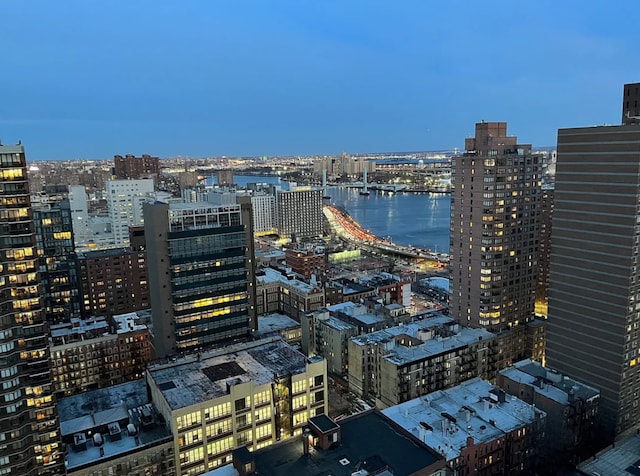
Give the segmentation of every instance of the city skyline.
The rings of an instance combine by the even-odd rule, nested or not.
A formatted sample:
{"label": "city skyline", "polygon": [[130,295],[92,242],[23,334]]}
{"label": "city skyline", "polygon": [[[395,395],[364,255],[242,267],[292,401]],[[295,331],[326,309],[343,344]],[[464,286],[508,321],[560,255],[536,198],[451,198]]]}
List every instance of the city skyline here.
{"label": "city skyline", "polygon": [[534,146],[554,146],[558,127],[619,122],[620,84],[636,81],[633,48],[640,35],[623,5],[549,1],[526,5],[497,1],[478,5],[456,2],[439,4],[368,2],[306,4],[284,1],[275,3],[236,4],[113,2],[107,8],[76,1],[54,6],[44,2],[5,4],[2,52],[3,70],[0,86],[5,93],[0,112],[0,137],[7,145],[21,141],[29,147],[31,160],[106,159],[117,153],[150,153],[161,156],[222,156],[303,155],[385,151],[436,150],[463,148],[462,138],[474,134],[469,124],[480,121],[508,121],[514,135],[526,136]]}

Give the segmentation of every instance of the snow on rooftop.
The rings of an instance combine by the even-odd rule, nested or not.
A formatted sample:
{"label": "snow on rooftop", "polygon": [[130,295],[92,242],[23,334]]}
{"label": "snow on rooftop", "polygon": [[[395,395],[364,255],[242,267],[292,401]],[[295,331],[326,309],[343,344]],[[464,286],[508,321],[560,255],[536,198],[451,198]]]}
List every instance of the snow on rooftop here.
{"label": "snow on rooftop", "polygon": [[263,269],[265,276],[257,276],[256,278],[259,282],[270,283],[279,282],[296,289],[304,293],[310,293],[314,291],[315,287],[301,281],[295,279],[291,280],[276,270],[269,268]]}
{"label": "snow on rooftop", "polygon": [[506,395],[506,402],[500,403],[487,399],[493,387],[489,382],[476,378],[449,389],[438,391],[383,410],[382,413],[410,432],[434,450],[439,452],[449,460],[459,457],[462,449],[466,447],[468,437],[472,437],[476,443],[483,443],[492,441],[533,422],[537,418],[545,414],[517,398]]}
{"label": "snow on rooftop", "polygon": [[265,334],[293,328],[300,327],[300,323],[285,315],[276,313],[260,316],[258,317],[258,334]]}
{"label": "snow on rooftop", "polygon": [[[531,385],[535,392],[543,395],[552,400],[564,405],[569,404],[569,392],[588,400],[599,395],[599,390],[569,378],[560,374],[549,371],[539,363],[526,358],[525,360],[515,363],[513,367],[506,368],[500,371],[502,375],[516,382]],[[558,383],[551,379],[556,378]]]}
{"label": "snow on rooftop", "polygon": [[332,305],[327,307],[327,311],[328,310],[332,312],[344,312],[345,314],[352,315],[350,311],[355,308],[356,308],[357,305],[352,302],[348,301],[346,302],[340,303]]}
{"label": "snow on rooftop", "polygon": [[175,410],[218,398],[228,393],[227,384],[243,383],[251,381],[257,386],[266,384],[272,381],[275,374],[287,372],[298,374],[306,371],[307,358],[283,341],[272,341],[266,344],[257,341],[255,346],[234,352],[203,359],[150,370],[149,374],[159,388],[170,407]]}
{"label": "snow on rooftop", "polygon": [[147,329],[146,325],[136,323],[141,320],[136,312],[127,313],[118,315],[114,315],[113,318],[117,326],[117,334],[136,331]]}

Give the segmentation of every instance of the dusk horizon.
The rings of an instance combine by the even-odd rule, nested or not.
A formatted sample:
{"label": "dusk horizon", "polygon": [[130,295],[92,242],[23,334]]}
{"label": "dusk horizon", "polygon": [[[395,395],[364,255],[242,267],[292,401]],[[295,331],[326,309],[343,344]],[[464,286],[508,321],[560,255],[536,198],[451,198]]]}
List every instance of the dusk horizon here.
{"label": "dusk horizon", "polygon": [[619,122],[622,84],[639,80],[632,61],[640,34],[622,5],[538,2],[530,6],[498,1],[477,5],[458,2],[430,5],[414,1],[392,6],[384,2],[327,2],[302,7],[294,2],[234,4],[115,2],[105,7],[74,1],[53,5],[43,1],[5,4],[4,42],[0,48],[5,74],[0,77],[4,98],[0,111],[0,139],[7,144],[23,141],[30,160],[110,159],[114,154],[145,153],[165,157],[316,155],[394,151],[448,150],[461,147],[480,120],[508,122],[509,134],[536,147],[554,146],[558,128]]}

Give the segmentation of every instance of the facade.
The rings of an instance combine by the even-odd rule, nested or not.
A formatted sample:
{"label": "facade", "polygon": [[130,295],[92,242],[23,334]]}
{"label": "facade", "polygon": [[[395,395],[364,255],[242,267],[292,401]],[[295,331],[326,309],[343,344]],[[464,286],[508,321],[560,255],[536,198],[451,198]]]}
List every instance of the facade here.
{"label": "facade", "polygon": [[39,277],[39,266],[27,175],[26,159],[23,145],[11,146],[0,146],[0,210],[1,274],[0,336],[2,340],[0,347],[0,378],[2,385],[0,400],[4,403],[0,415],[0,439],[4,442],[0,448],[0,473],[23,476],[54,475],[64,472],[56,405],[53,392],[49,360],[46,323]]}
{"label": "facade", "polygon": [[61,434],[66,447],[65,461],[67,473],[57,473],[72,476],[132,476],[137,475],[172,476],[176,474],[174,465],[173,440],[170,429],[165,425],[153,404],[148,398],[144,378],[134,381],[59,399]]}
{"label": "facade", "polygon": [[536,315],[547,316],[548,312],[548,297],[549,269],[551,253],[551,238],[553,210],[554,186],[550,185],[543,185],[541,191],[541,200],[540,229],[539,234],[540,238],[539,247],[539,264],[538,279],[536,291],[536,298],[535,311]]}
{"label": "facade", "polygon": [[91,251],[78,254],[78,269],[81,297],[81,310],[84,317],[97,316],[111,317],[115,315],[143,310],[150,308],[149,274],[147,267],[147,251],[125,248],[96,251]]}
{"label": "facade", "polygon": [[157,203],[145,203],[145,236],[147,245],[155,348],[158,357],[198,349],[247,335],[250,330],[256,329],[254,261],[250,203],[242,205],[217,206],[206,203]]}
{"label": "facade", "polygon": [[69,187],[69,200],[71,213],[72,225],[74,234],[75,242],[80,243],[88,243],[92,236],[92,233],[89,224],[88,203],[86,190],[84,186],[80,185],[74,185]]}
{"label": "facade", "polygon": [[130,154],[124,156],[114,155],[114,167],[115,177],[122,180],[131,179],[138,179],[147,178],[152,176],[159,177],[160,173],[159,158],[144,154],[140,158]]}
{"label": "facade", "polygon": [[314,162],[314,172],[320,176],[325,169],[327,176],[333,179],[340,178],[361,178],[366,168],[368,173],[375,172],[376,166],[375,161],[368,161],[362,157],[353,157],[344,153],[337,157],[325,157]]}
{"label": "facade", "polygon": [[253,209],[254,233],[258,236],[277,233],[276,226],[275,196],[261,191],[256,191],[251,196],[251,201]]}
{"label": "facade", "polygon": [[533,318],[538,268],[540,179],[540,157],[531,154],[531,145],[517,144],[517,137],[507,136],[507,124],[503,122],[476,123],[476,137],[465,139],[465,154],[452,160],[451,249],[452,291],[450,312],[464,325],[478,326],[499,330],[526,323]]}
{"label": "facade", "polygon": [[307,250],[291,248],[285,251],[285,262],[286,266],[291,268],[292,271],[303,276],[306,280],[310,279],[313,273],[317,276],[321,276],[324,274],[325,264],[325,257],[324,253],[317,253],[312,250]]}
{"label": "facade", "polygon": [[220,170],[216,172],[217,180],[217,184],[220,186],[234,186],[234,174],[232,169],[228,169],[226,170]]}
{"label": "facade", "polygon": [[348,343],[350,338],[358,335],[358,327],[332,316],[328,309],[321,309],[312,313],[305,314],[301,320],[301,327],[304,331],[302,342],[302,351],[307,355],[319,355],[324,357],[327,362],[328,371],[333,374],[344,376],[348,375]]}
{"label": "facade", "polygon": [[640,308],[638,301],[640,290],[640,269],[638,265],[638,253],[640,249],[640,225],[638,221],[640,158],[640,127],[636,124],[628,125],[559,129],[549,289],[549,314],[546,358],[548,366],[602,391],[600,413],[603,437],[610,438],[639,424],[640,414],[637,396],[640,391]]}
{"label": "facade", "polygon": [[452,474],[485,476],[494,475],[519,475],[534,474],[539,462],[539,447],[544,437],[546,414],[518,398],[506,394],[486,381],[476,378],[449,389],[432,393],[383,410],[383,414],[412,434],[429,447],[443,456]]}
{"label": "facade", "polygon": [[640,124],[640,83],[624,84],[623,95],[622,125]]}
{"label": "facade", "polygon": [[527,359],[500,371],[495,383],[508,393],[534,406],[547,414],[545,434],[545,463],[550,469],[559,468],[568,462],[577,463],[577,456],[586,452],[594,442],[600,396],[598,390],[571,379],[559,373],[544,367],[539,363]]}
{"label": "facade", "polygon": [[150,331],[145,322],[151,317],[133,313],[113,316],[113,329],[104,319],[78,320],[66,325],[56,325],[51,328],[52,341],[51,350],[53,384],[56,394],[67,396],[98,388],[103,388],[142,378],[147,364],[153,360],[154,355]]}
{"label": "facade", "polygon": [[129,226],[138,225],[143,224],[142,209],[142,202],[135,199],[137,198],[150,196],[154,191],[154,184],[152,179],[134,179],[129,180],[109,180],[106,185],[107,203],[115,247],[129,246]]}
{"label": "facade", "polygon": [[295,278],[289,279],[289,277],[272,268],[265,268],[256,279],[256,307],[258,315],[280,312],[292,317],[299,322],[304,314],[321,308],[325,305],[324,290],[321,286],[308,284]]}
{"label": "facade", "polygon": [[33,207],[33,215],[35,227],[36,243],[40,264],[39,268],[43,287],[43,296],[45,316],[49,323],[68,322],[71,318],[80,316],[79,285],[70,205],[68,200],[48,202],[44,201]]}
{"label": "facade", "polygon": [[233,346],[172,364],[151,367],[147,372],[147,383],[154,403],[173,432],[176,475],[197,475],[232,462],[231,453],[235,448],[245,445],[254,451],[300,434],[310,418],[327,412],[327,373],[325,360],[319,359],[308,359],[277,337]]}
{"label": "facade", "polygon": [[495,377],[497,369],[498,338],[484,329],[463,328],[447,317],[441,316],[352,338],[348,343],[349,377],[349,389],[364,398],[376,399],[376,408],[384,408],[404,402],[437,390],[449,388],[475,377],[490,379]]}
{"label": "facade", "polygon": [[308,187],[306,188],[301,187],[292,191],[285,191],[277,190],[275,195],[276,209],[276,219],[278,234],[283,238],[291,239],[308,238],[321,236],[323,232],[323,223],[324,217],[322,208],[323,202],[321,189]]}

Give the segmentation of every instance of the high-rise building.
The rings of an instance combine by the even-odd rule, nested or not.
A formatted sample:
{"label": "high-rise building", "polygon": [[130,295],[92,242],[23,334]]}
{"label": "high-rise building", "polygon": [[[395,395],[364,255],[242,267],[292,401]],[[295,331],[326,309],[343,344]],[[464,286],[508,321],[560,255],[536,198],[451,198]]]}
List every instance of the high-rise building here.
{"label": "high-rise building", "polygon": [[150,305],[149,278],[147,264],[147,251],[140,249],[118,248],[103,250],[98,250],[78,253],[78,270],[81,298],[81,312],[84,317],[97,316],[111,317],[115,315],[149,309]]}
{"label": "high-rise building", "polygon": [[476,124],[475,138],[465,139],[465,154],[452,159],[452,194],[450,234],[452,282],[451,313],[464,325],[480,326],[495,330],[504,330],[533,320],[538,266],[538,223],[540,192],[539,157],[531,154],[531,144],[517,144],[517,137],[507,135],[507,124],[503,122],[482,122]]}
{"label": "high-rise building", "polygon": [[145,179],[135,180],[131,180],[109,180],[106,185],[107,203],[115,247],[125,246],[129,246],[129,226],[136,225],[141,225],[143,222],[142,209],[142,201],[135,198],[144,198],[151,195],[154,190],[153,179]]}
{"label": "high-rise building", "polygon": [[274,195],[268,194],[263,191],[255,191],[251,196],[251,201],[253,210],[254,222],[254,233],[258,236],[272,234],[276,234],[276,222],[275,199]]}
{"label": "high-rise building", "polygon": [[145,228],[156,355],[162,357],[175,353],[198,349],[243,336],[256,329],[255,306],[255,286],[251,210],[250,203],[220,206],[205,202],[168,204],[156,202],[144,204]]}
{"label": "high-rise building", "polygon": [[144,154],[140,158],[130,154],[125,155],[127,156],[114,155],[114,165],[115,177],[119,179],[135,179],[148,178],[152,176],[158,177],[160,173],[159,158]]}
{"label": "high-rise building", "polygon": [[15,475],[51,475],[64,473],[55,401],[52,391],[52,379],[49,366],[49,354],[46,325],[38,270],[39,266],[27,177],[26,160],[23,146],[0,146],[0,240],[1,244],[0,293],[2,300],[0,307],[0,370],[2,410],[0,414],[0,474]]}
{"label": "high-rise building", "polygon": [[69,199],[74,237],[76,243],[86,243],[92,238],[92,232],[90,227],[88,209],[87,195],[85,187],[81,185],[69,186]]}
{"label": "high-rise building", "polygon": [[535,309],[536,315],[547,316],[548,312],[548,287],[550,256],[551,242],[551,224],[553,213],[554,186],[549,184],[544,184],[541,189],[540,210],[539,242],[538,279],[536,291],[536,298]]}
{"label": "high-rise building", "polygon": [[284,238],[307,238],[321,236],[323,229],[322,191],[320,188],[300,187],[291,191],[276,191],[276,206],[278,234]]}
{"label": "high-rise building", "polygon": [[65,199],[55,200],[47,201],[43,200],[38,204],[33,206],[33,213],[37,248],[40,261],[40,270],[43,287],[43,294],[46,320],[50,323],[69,322],[71,318],[80,316],[79,286],[77,272],[77,267],[70,206],[69,201]]}
{"label": "high-rise building", "polygon": [[[640,247],[640,192],[639,186],[640,166],[640,125],[631,123],[624,125],[559,129],[558,134],[558,153],[554,205],[549,292],[549,324],[547,342],[547,362],[549,366],[601,390],[601,409],[602,435],[612,437],[640,423],[640,406],[637,401],[640,389],[640,269],[638,258]],[[627,91],[635,85],[627,85],[623,101],[627,101]]]}

